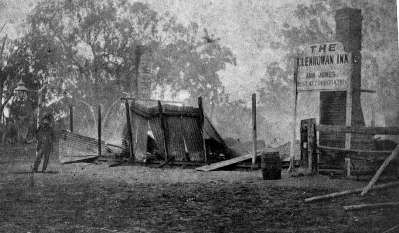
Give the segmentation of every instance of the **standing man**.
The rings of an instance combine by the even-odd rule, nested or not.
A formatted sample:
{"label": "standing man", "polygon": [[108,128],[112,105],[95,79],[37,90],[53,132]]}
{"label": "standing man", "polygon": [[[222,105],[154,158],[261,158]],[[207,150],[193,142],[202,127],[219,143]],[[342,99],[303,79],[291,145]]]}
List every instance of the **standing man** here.
{"label": "standing man", "polygon": [[55,138],[55,134],[53,128],[53,124],[54,120],[53,116],[49,113],[42,118],[42,119],[37,130],[36,129],[37,149],[36,156],[33,168],[33,172],[38,172],[38,168],[43,157],[43,163],[42,172],[45,172],[46,169],[49,161],[49,157],[53,148],[53,142]]}

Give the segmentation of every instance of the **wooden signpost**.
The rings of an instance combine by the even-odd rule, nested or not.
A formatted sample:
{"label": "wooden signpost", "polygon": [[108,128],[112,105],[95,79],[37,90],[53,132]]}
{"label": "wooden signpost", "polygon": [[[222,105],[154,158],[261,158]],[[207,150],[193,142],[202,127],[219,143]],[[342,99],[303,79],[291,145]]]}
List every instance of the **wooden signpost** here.
{"label": "wooden signpost", "polygon": [[101,148],[102,150],[101,141],[101,132],[102,134],[101,129],[101,107],[102,106],[98,105],[98,121],[97,119],[98,127],[98,156],[101,157]]}
{"label": "wooden signpost", "polygon": [[346,91],[350,86],[350,81],[352,66],[352,56],[350,52],[345,51],[343,44],[340,42],[331,42],[329,43],[324,43],[308,45],[299,57],[297,62],[298,70],[297,79],[298,91]]}
{"label": "wooden signpost", "polygon": [[256,164],[257,148],[257,132],[256,115],[256,93],[252,94],[252,137],[253,141],[252,150],[252,169],[255,169]]}
{"label": "wooden signpost", "polygon": [[293,120],[293,131],[290,148],[290,164],[288,170],[290,172],[294,170],[295,151],[296,137],[296,132],[297,112],[298,92],[298,82],[297,77],[298,79],[299,58],[297,58],[295,59],[294,78],[294,101]]}

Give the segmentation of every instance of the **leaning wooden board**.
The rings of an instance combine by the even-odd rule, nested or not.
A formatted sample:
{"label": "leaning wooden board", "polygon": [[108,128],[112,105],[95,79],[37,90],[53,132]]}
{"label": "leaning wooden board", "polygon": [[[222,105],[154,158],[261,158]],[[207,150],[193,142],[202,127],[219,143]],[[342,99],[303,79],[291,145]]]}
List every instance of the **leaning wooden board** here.
{"label": "leaning wooden board", "polygon": [[[238,163],[239,163],[252,158],[252,154],[247,154],[237,157],[233,158],[228,160],[222,161],[208,165],[203,166],[196,168],[196,170],[201,171],[211,171],[224,167]],[[258,151],[257,154],[258,157],[261,153],[276,153],[279,151],[275,149],[263,149],[262,151]]]}

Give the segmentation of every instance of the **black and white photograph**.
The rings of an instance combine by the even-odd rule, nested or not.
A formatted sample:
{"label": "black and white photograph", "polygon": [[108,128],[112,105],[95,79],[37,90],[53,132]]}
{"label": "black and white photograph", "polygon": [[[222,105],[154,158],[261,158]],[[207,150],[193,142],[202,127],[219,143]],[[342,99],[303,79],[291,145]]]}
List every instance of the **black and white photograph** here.
{"label": "black and white photograph", "polygon": [[398,4],[396,0],[0,0],[0,233],[253,233],[399,233],[399,77]]}

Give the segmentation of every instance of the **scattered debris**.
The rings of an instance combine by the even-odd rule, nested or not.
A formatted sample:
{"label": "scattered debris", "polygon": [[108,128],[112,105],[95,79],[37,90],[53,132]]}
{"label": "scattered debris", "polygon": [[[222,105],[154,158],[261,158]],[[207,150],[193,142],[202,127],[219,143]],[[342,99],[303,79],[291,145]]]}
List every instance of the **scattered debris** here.
{"label": "scattered debris", "polygon": [[[208,165],[196,168],[196,170],[201,171],[211,171],[224,167],[236,164],[252,158],[252,154],[247,154],[245,155],[239,156],[231,159],[222,161]],[[258,156],[263,152],[279,152],[275,149],[271,149],[270,148],[266,149],[261,150],[263,151],[258,151],[257,156]]]}
{"label": "scattered debris", "polygon": [[252,154],[246,154],[235,158],[211,164],[196,168],[196,170],[201,171],[210,171],[214,170],[231,165],[247,160],[252,158]]}
{"label": "scattered debris", "polygon": [[378,179],[384,170],[389,164],[389,163],[397,157],[399,153],[399,144],[392,152],[390,156],[388,156],[384,162],[377,171],[374,176],[370,181],[368,185],[362,190],[361,195],[362,196],[363,196],[368,192]]}
{"label": "scattered debris", "polygon": [[[356,193],[362,192],[363,188],[359,188],[357,189],[349,190],[338,192],[333,193],[319,196],[315,196],[310,198],[306,198],[305,201],[306,202],[313,202],[313,201],[329,199],[346,195]],[[399,181],[395,182],[392,182],[374,186],[372,188],[373,190],[377,190],[386,188],[390,187],[399,186]]]}
{"label": "scattered debris", "polygon": [[399,206],[399,202],[387,202],[383,203],[368,204],[364,204],[352,205],[342,207],[347,211],[356,210],[358,210],[368,208],[373,208],[388,207],[392,207]]}
{"label": "scattered debris", "polygon": [[390,233],[395,231],[393,230],[399,229],[399,225],[396,225],[392,227],[383,232],[384,233]]}

